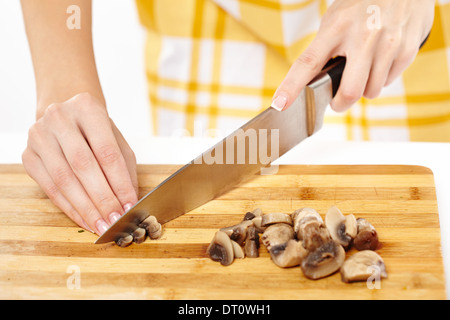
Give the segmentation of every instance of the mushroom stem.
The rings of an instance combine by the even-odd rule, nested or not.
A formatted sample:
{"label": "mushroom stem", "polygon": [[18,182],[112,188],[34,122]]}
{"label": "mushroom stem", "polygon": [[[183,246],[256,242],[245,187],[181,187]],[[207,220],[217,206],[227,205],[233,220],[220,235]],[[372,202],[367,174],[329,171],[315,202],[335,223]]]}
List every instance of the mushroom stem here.
{"label": "mushroom stem", "polygon": [[245,255],[250,258],[254,258],[259,257],[259,236],[254,226],[250,226],[247,230],[247,236],[246,238],[244,247]]}
{"label": "mushroom stem", "polygon": [[356,220],[357,224],[357,234],[354,240],[354,245],[357,250],[376,250],[379,244],[378,234],[374,227],[364,218],[359,218]]}

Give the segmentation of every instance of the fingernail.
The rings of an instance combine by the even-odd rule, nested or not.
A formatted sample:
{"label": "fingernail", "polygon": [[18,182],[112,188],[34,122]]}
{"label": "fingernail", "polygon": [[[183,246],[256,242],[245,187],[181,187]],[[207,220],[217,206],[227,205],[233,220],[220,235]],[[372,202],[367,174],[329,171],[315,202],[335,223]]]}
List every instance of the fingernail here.
{"label": "fingernail", "polygon": [[114,212],[109,215],[109,220],[111,223],[115,223],[116,221],[120,219],[121,215],[118,213],[116,212]]}
{"label": "fingernail", "polygon": [[130,207],[134,206],[130,203],[128,203],[123,206],[125,212],[126,212],[132,208]]}
{"label": "fingernail", "polygon": [[96,226],[97,230],[101,236],[109,227],[108,224],[102,219],[100,219],[96,222]]}
{"label": "fingernail", "polygon": [[279,111],[282,111],[286,105],[287,103],[287,99],[285,96],[279,95],[273,101],[271,105],[271,107]]}

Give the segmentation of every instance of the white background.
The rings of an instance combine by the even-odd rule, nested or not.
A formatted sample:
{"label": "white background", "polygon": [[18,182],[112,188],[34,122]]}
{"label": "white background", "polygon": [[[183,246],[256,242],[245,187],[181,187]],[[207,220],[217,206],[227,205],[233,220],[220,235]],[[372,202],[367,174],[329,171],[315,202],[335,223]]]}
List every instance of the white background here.
{"label": "white background", "polygon": [[[151,125],[147,94],[144,63],[144,55],[145,33],[138,20],[137,11],[134,0],[98,0],[93,2],[93,29],[95,53],[101,81],[111,117],[122,132],[137,135],[149,136],[151,132]],[[35,113],[35,89],[33,69],[23,22],[22,14],[19,0],[0,0],[0,133],[26,133],[34,121]]]}

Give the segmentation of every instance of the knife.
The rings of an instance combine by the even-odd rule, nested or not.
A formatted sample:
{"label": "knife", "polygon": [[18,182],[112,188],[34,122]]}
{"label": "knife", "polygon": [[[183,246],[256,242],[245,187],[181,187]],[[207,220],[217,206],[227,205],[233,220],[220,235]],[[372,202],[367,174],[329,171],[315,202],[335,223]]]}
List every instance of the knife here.
{"label": "knife", "polygon": [[175,172],[146,195],[131,208],[104,233],[96,240],[95,244],[100,244],[115,241],[132,233],[144,219],[151,215],[155,216],[159,223],[163,224],[216,198],[240,183],[255,176],[259,170],[261,174],[273,174],[277,167],[270,165],[273,161],[280,157],[299,143],[319,130],[322,126],[326,107],[337,92],[346,61],[344,57],[336,57],[328,62],[323,69],[303,90],[289,108],[281,112],[270,107],[193,160]]}

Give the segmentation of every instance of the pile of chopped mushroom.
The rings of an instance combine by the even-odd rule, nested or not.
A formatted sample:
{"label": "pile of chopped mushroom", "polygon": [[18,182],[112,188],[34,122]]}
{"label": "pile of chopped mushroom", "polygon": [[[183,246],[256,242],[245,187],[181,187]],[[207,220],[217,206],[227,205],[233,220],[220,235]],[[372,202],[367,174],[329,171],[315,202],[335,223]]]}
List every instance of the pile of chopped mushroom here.
{"label": "pile of chopped mushroom", "polygon": [[154,216],[149,216],[139,224],[139,227],[132,233],[125,237],[116,240],[116,244],[121,247],[126,247],[130,245],[134,242],[138,244],[144,242],[147,236],[151,239],[159,239],[162,234],[162,227],[161,225]]}
{"label": "pile of chopped mushroom", "polygon": [[[330,275],[340,270],[342,282],[366,281],[370,276],[378,276],[379,279],[388,277],[383,259],[375,251],[379,244],[378,235],[375,229],[366,219],[358,218],[351,214],[344,216],[338,208],[333,205],[325,215],[325,223],[317,210],[310,208],[299,209],[290,214],[282,213],[273,213],[263,214],[259,208],[245,214],[243,221],[238,224],[218,230],[207,249],[207,254],[212,260],[220,262],[223,266],[228,266],[237,258],[254,258],[259,256],[259,234],[262,234],[261,241],[268,251],[272,260],[277,266],[285,268],[289,267],[300,266],[305,276],[311,279],[319,279]],[[355,247],[358,251],[346,260],[346,253],[351,247]]]}

